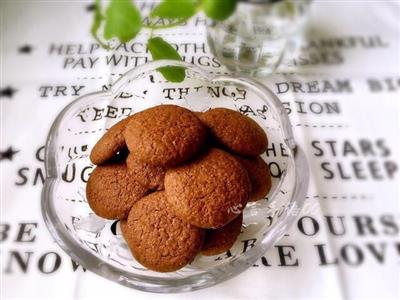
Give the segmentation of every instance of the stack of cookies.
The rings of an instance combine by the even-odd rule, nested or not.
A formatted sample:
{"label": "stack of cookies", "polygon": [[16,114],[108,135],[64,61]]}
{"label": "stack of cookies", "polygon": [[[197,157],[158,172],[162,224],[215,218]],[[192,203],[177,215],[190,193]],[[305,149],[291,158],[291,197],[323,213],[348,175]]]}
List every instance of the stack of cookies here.
{"label": "stack of cookies", "polygon": [[133,255],[141,264],[150,269],[161,272],[175,271],[190,263],[198,253],[205,255],[216,255],[227,251],[231,248],[240,232],[242,223],[242,212],[248,202],[265,198],[271,186],[271,178],[268,166],[260,156],[266,149],[268,142],[265,132],[256,122],[238,112],[223,108],[216,108],[200,114],[175,105],[161,105],[137,113],[115,124],[96,144],[92,150],[90,158],[96,166],[88,181],[86,191],[89,205],[98,216],[108,219],[120,219],[123,235]]}

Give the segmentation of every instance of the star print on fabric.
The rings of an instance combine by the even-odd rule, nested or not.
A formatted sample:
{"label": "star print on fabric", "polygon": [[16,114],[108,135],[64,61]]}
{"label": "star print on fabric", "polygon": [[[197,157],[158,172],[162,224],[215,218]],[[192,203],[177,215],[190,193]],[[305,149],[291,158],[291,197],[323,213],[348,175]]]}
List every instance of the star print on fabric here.
{"label": "star print on fabric", "polygon": [[86,11],[90,12],[95,10],[96,6],[96,4],[94,3],[86,6]]}
{"label": "star print on fabric", "polygon": [[7,88],[0,89],[0,97],[8,98],[12,98],[14,94],[17,90],[16,90],[13,88],[9,86],[5,87]]}
{"label": "star print on fabric", "polygon": [[12,148],[12,146],[10,146],[4,151],[0,151],[0,161],[4,160],[8,160],[12,161],[15,154],[21,151]]}
{"label": "star print on fabric", "polygon": [[28,45],[23,45],[25,46],[22,46],[18,49],[19,53],[24,54],[29,54],[31,53],[33,49],[32,46]]}

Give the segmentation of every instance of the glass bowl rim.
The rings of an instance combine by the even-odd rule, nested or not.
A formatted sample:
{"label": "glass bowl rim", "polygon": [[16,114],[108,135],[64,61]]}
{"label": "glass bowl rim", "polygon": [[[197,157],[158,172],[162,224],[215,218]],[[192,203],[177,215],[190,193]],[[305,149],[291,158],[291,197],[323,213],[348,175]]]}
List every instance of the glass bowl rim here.
{"label": "glass bowl rim", "polygon": [[[297,216],[295,212],[302,208],[304,202],[309,179],[309,169],[304,153],[294,140],[290,121],[279,98],[267,87],[261,83],[246,76],[232,75],[213,75],[199,67],[182,61],[170,60],[161,60],[147,63],[129,70],[114,83],[108,91],[95,92],[82,95],[67,105],[57,116],[51,127],[46,141],[45,154],[45,170],[46,176],[41,195],[41,210],[44,221],[51,235],[56,242],[69,256],[83,267],[103,277],[128,287],[144,291],[160,293],[172,293],[196,290],[209,287],[234,277],[253,265],[271,246],[279,240],[292,224]],[[267,97],[272,100],[273,108],[278,116],[285,137],[284,141],[291,153],[290,158],[295,169],[295,180],[293,193],[288,206],[277,222],[266,235],[262,238],[257,246],[240,255],[234,266],[229,263],[201,273],[178,279],[174,278],[163,278],[141,275],[137,275],[124,271],[105,262],[80,245],[69,233],[58,218],[53,199],[53,188],[59,180],[56,162],[57,134],[64,116],[72,107],[83,99],[87,98],[116,95],[126,82],[129,76],[153,71],[163,66],[180,66],[197,72],[213,83],[224,83],[229,82],[249,88],[260,95],[263,100]]]}

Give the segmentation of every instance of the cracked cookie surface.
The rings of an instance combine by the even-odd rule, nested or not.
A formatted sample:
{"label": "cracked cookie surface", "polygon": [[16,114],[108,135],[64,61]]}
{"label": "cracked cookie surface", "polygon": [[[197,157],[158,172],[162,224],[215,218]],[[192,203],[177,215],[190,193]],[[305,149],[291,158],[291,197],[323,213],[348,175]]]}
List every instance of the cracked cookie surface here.
{"label": "cracked cookie surface", "polygon": [[165,196],[165,192],[160,191],[152,193],[134,204],[131,209],[126,222],[121,228],[124,237],[134,257],[144,266],[152,270],[160,272],[169,272],[177,270],[181,268],[192,261],[200,250],[204,240],[204,230],[200,228],[193,226],[175,216],[167,209]]}
{"label": "cracked cookie surface", "polygon": [[152,190],[164,190],[164,179],[166,170],[164,167],[157,165],[151,165],[136,159],[134,155],[130,153],[126,161],[129,172],[133,175],[138,182]]}
{"label": "cracked cookie surface", "polygon": [[208,128],[215,140],[233,152],[240,155],[253,157],[261,154],[266,150],[268,143],[267,136],[264,130],[252,119],[236,111],[224,108],[215,108],[198,115],[200,119]]}
{"label": "cracked cookie surface", "polygon": [[247,172],[237,159],[228,153],[220,149],[212,148],[195,160],[181,166],[168,170],[164,181],[167,198],[169,206],[176,215],[189,223],[202,228],[218,228],[228,223],[240,214],[245,207],[250,195],[250,183]]}
{"label": "cracked cookie surface", "polygon": [[132,205],[148,193],[148,189],[137,181],[129,173],[125,163],[121,163],[117,164],[113,163],[99,166],[94,169],[91,174],[87,183],[86,192],[88,203],[92,210],[99,216],[108,219],[121,219],[126,218]]}
{"label": "cracked cookie surface", "polygon": [[206,135],[206,128],[196,116],[194,113],[184,108],[173,105],[162,105],[150,108],[136,114],[132,117],[124,132],[125,139],[130,152],[138,159],[144,162],[154,165],[173,166],[183,162],[191,158],[200,151],[204,143]]}

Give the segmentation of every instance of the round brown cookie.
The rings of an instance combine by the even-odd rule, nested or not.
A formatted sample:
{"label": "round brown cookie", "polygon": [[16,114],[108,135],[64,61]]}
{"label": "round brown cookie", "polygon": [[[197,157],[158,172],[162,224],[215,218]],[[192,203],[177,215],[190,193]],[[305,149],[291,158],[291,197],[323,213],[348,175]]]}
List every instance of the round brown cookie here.
{"label": "round brown cookie", "polygon": [[164,182],[168,202],[170,207],[177,216],[196,226],[203,228],[217,228],[226,224],[235,218],[245,207],[250,195],[250,182],[246,171],[242,165],[231,155],[224,151],[213,148],[197,159],[186,164],[167,171]]}
{"label": "round brown cookie", "polygon": [[126,218],[132,205],[148,193],[148,189],[141,184],[132,176],[129,173],[125,163],[118,164],[108,164],[96,167],[89,177],[86,188],[86,194],[89,206],[99,216],[108,219],[121,219]]}
{"label": "round brown cookie", "polygon": [[175,105],[160,105],[135,114],[127,126],[124,134],[127,145],[131,153],[138,159],[144,162],[154,165],[172,166],[176,165],[193,157],[200,149],[205,141],[206,133],[206,129],[199,119],[193,113],[186,109]]}
{"label": "round brown cookie", "polygon": [[90,155],[90,159],[93,164],[98,165],[102,164],[113,158],[118,152],[126,147],[125,140],[123,132],[131,117],[127,117],[112,126],[97,142],[93,148]]}
{"label": "round brown cookie", "polygon": [[183,267],[192,261],[200,250],[204,240],[204,230],[191,225],[170,213],[166,206],[165,192],[154,192],[134,204],[128,216],[127,223],[123,230],[123,234],[134,257],[144,266],[152,270],[160,272],[169,272],[177,270]]}
{"label": "round brown cookie", "polygon": [[243,214],[241,214],[229,223],[222,227],[217,229],[210,229],[206,230],[205,240],[201,252],[201,254],[208,256],[216,255],[223,253],[227,251],[232,247],[240,233],[243,219]]}
{"label": "round brown cookie", "polygon": [[247,171],[248,173],[252,188],[249,201],[256,201],[262,199],[267,195],[271,188],[271,176],[269,168],[267,164],[261,157],[253,158],[246,158],[235,156],[241,163]]}
{"label": "round brown cookie", "polygon": [[157,165],[151,165],[147,163],[141,161],[135,158],[134,154],[129,154],[126,161],[127,165],[129,171],[132,175],[138,182],[152,190],[164,190],[164,177],[166,171],[164,167]]}
{"label": "round brown cookie", "polygon": [[268,143],[267,136],[264,130],[252,119],[236,111],[224,108],[214,108],[197,116],[201,119],[201,120],[209,129],[215,140],[223,145],[233,152],[245,156],[258,156],[266,150]]}

